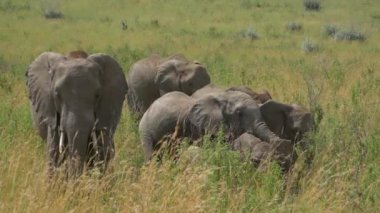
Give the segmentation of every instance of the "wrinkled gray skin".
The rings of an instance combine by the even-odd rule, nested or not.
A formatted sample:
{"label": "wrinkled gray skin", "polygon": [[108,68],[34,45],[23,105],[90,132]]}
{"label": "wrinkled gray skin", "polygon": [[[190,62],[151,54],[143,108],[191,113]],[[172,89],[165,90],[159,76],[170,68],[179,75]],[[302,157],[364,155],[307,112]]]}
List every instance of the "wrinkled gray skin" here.
{"label": "wrinkled gray skin", "polygon": [[210,78],[205,67],[197,61],[190,61],[182,55],[174,55],[167,58],[162,58],[158,55],[152,55],[149,57],[141,60],[133,64],[128,74],[127,81],[129,86],[129,90],[127,96],[129,109],[140,118],[152,103],[161,96],[172,91],[180,91],[190,95],[200,88],[210,83]]}
{"label": "wrinkled gray skin", "polygon": [[145,161],[148,162],[152,156],[153,152],[158,149],[157,144],[161,139],[163,137],[166,135],[174,132],[178,119],[180,122],[184,120],[185,115],[191,106],[195,104],[195,100],[183,93],[175,91],[166,94],[157,99],[149,108],[144,114],[139,124],[139,133],[141,142],[143,146]]}
{"label": "wrinkled gray skin", "polygon": [[243,92],[247,94],[254,100],[259,104],[262,104],[269,100],[273,99],[272,98],[268,91],[264,90],[257,92],[254,91],[248,87],[244,86],[238,86],[230,87],[226,89],[223,88],[212,84],[209,84],[201,88],[192,94],[192,97],[198,99],[203,97],[211,93],[218,93],[226,91],[238,91]]}
{"label": "wrinkled gray skin", "polygon": [[251,96],[251,98],[257,102],[257,103],[262,104],[272,99],[272,98],[268,91],[267,90],[263,90],[258,92],[253,91],[251,88],[244,86],[235,86],[227,89],[227,91],[240,91],[245,93]]}
{"label": "wrinkled gray skin", "polygon": [[257,167],[258,167],[265,163],[268,157],[273,159],[277,161],[281,167],[283,171],[288,171],[291,167],[297,158],[295,151],[291,142],[289,141],[281,141],[277,143],[271,144],[263,141],[249,133],[244,133],[236,139],[232,141],[231,146],[233,150],[239,151],[242,159],[248,159]]}
{"label": "wrinkled gray skin", "polygon": [[229,91],[220,93],[212,93],[199,99],[194,99],[180,92],[175,92],[169,93],[156,100],[145,113],[140,121],[139,130],[141,140],[144,150],[145,160],[149,161],[157,143],[164,135],[173,133],[178,119],[180,124],[182,124],[183,136],[195,139],[200,136],[208,133],[215,136],[220,128],[225,128],[228,140],[233,140],[244,132],[248,132],[260,138],[261,140],[273,143],[281,141],[273,132],[271,132],[262,119],[258,105],[250,96],[244,93],[236,91]]}
{"label": "wrinkled gray skin", "polygon": [[206,96],[210,94],[221,93],[225,92],[225,89],[221,87],[217,86],[213,84],[209,84],[201,88],[194,92],[191,96],[192,98],[199,99]]}
{"label": "wrinkled gray skin", "polygon": [[270,129],[277,135],[281,138],[290,140],[296,143],[301,140],[304,134],[314,129],[315,125],[312,113],[307,109],[299,105],[294,104],[290,105],[281,103],[274,101],[269,101],[260,106],[260,110],[264,120]]}
{"label": "wrinkled gray skin", "polygon": [[[66,157],[69,161],[69,170],[70,176],[77,176],[81,174],[86,164],[95,165],[95,159],[105,163],[103,168],[106,168],[107,163],[114,155],[114,147],[113,136],[120,118],[123,102],[128,89],[122,69],[119,65],[111,56],[99,53],[91,55],[86,58],[78,58],[66,57],[58,53],[50,52],[44,52],[35,59],[29,66],[26,73],[29,96],[34,124],[43,140],[47,141],[48,153],[49,175],[53,173]],[[61,141],[63,146],[63,154],[59,150]],[[96,156],[93,160],[89,158]],[[99,154],[95,156],[95,151]]]}

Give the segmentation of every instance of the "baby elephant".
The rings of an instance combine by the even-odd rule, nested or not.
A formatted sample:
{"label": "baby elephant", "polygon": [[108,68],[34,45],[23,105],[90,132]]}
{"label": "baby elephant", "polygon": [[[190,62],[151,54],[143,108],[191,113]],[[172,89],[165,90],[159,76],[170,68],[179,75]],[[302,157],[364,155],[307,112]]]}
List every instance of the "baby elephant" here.
{"label": "baby elephant", "polygon": [[263,104],[268,101],[271,100],[272,100],[272,98],[270,94],[267,90],[262,90],[258,92],[253,91],[252,89],[246,86],[235,86],[227,89],[227,91],[240,91],[245,93],[249,95],[259,104]]}
{"label": "baby elephant", "polygon": [[201,98],[197,99],[191,97],[184,93],[175,91],[165,94],[155,101],[144,114],[139,125],[139,131],[141,142],[143,146],[146,161],[150,160],[154,151],[158,148],[159,142],[163,136],[173,133],[177,124],[181,127],[180,137],[188,137],[194,140],[200,139],[203,135],[208,134],[212,136],[216,136],[221,128],[225,130],[227,141],[232,141],[245,132],[249,132],[258,137],[262,140],[274,143],[279,143],[283,140],[271,132],[261,117],[259,106],[249,95],[239,91],[229,91],[217,93],[211,93]]}
{"label": "baby elephant", "polygon": [[296,153],[294,151],[292,143],[288,141],[281,141],[277,143],[271,143],[264,142],[258,138],[249,133],[245,133],[236,139],[230,144],[232,149],[240,152],[242,159],[248,159],[257,167],[263,164],[267,158],[272,158],[278,162],[284,172],[288,171],[291,167],[295,161],[297,157]]}

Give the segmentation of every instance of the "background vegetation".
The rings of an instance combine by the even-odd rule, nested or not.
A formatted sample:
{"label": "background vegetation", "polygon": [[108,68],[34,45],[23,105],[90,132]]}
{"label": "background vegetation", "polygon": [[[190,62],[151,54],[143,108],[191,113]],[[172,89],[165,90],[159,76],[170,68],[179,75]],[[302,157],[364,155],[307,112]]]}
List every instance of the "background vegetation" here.
{"label": "background vegetation", "polygon": [[[380,210],[380,97],[380,1],[372,0],[321,1],[319,10],[306,10],[302,0],[212,0],[208,1],[156,0],[61,0],[0,0],[0,212],[7,212],[119,212],[214,212],[263,212],[293,211],[300,212],[337,212],[355,211],[375,212]],[[142,152],[137,133],[137,125],[129,115],[126,105],[116,136],[116,156],[113,162],[113,169],[101,180],[94,175],[84,176],[76,183],[59,181],[47,184],[45,146],[32,127],[26,90],[24,73],[29,63],[43,51],[54,51],[63,53],[81,48],[90,52],[103,52],[114,55],[127,73],[132,62],[154,53],[165,55],[179,52],[204,63],[210,72],[214,83],[220,85],[246,85],[256,89],[268,89],[276,100],[288,103],[298,103],[323,112],[319,130],[310,136],[315,142],[315,159],[311,165],[304,164],[302,154],[293,171],[286,179],[282,178],[275,165],[260,173],[247,164],[240,162],[238,156],[221,143],[211,145],[202,151],[198,161],[191,163],[186,162],[175,165],[168,160],[159,166],[144,166]],[[61,14],[55,19],[44,19],[47,14]],[[296,30],[289,29],[289,23],[296,23],[300,28]]]}

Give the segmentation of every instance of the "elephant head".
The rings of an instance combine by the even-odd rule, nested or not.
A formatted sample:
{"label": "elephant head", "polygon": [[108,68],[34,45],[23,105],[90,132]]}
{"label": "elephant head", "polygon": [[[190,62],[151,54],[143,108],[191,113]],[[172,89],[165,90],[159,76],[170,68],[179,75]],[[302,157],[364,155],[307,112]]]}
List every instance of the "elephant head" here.
{"label": "elephant head", "polygon": [[175,55],[162,62],[157,68],[157,73],[155,78],[155,82],[159,89],[160,95],[162,95],[172,91],[181,91],[189,95],[190,95],[199,89],[210,83],[210,77],[207,72],[206,68],[200,63],[196,61],[190,61],[185,58],[181,55]]}
{"label": "elephant head", "polygon": [[296,153],[291,142],[289,141],[280,141],[279,143],[273,144],[261,141],[260,139],[252,135],[253,134],[244,133],[232,142],[232,149],[240,152],[241,158],[246,160],[247,158],[251,161],[253,165],[257,167],[261,166],[265,166],[266,161],[268,157],[276,161],[281,167],[283,171],[288,171],[291,166],[295,161],[297,157]]}
{"label": "elephant head", "polygon": [[244,132],[250,133],[258,137],[264,141],[275,142],[280,139],[272,132],[271,132],[262,119],[258,104],[248,95],[242,92],[236,91],[226,91],[224,92],[210,94],[197,100],[197,101],[191,109],[188,116],[189,123],[197,129],[198,135],[202,135],[207,132],[213,135],[221,128],[224,128],[228,134],[228,139],[232,140],[236,138]]}
{"label": "elephant head", "polygon": [[66,57],[60,54],[46,51],[36,58],[29,66],[27,72],[27,85],[29,89],[29,98],[31,102],[33,118],[38,126],[42,138],[48,142],[49,166],[50,171],[59,165],[59,159],[61,154],[69,158],[70,171],[76,175],[81,173],[86,163],[91,163],[95,154],[97,154],[98,160],[105,163],[113,157],[114,153],[113,135],[120,118],[122,106],[127,89],[125,78],[121,67],[113,58],[105,54],[94,54],[87,57]]}
{"label": "elephant head", "polygon": [[305,133],[314,129],[315,125],[312,113],[307,109],[301,106],[295,104],[291,105],[281,103],[274,101],[269,101],[260,106],[260,110],[263,117],[266,123],[271,130],[281,138],[287,139],[296,142],[300,140]]}

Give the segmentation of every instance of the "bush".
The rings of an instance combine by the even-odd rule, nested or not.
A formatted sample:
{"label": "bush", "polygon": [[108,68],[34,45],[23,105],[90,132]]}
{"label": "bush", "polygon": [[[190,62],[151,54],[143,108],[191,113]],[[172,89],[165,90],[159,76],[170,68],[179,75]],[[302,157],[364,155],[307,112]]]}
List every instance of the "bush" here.
{"label": "bush", "polygon": [[319,50],[319,48],[318,44],[317,44],[313,41],[309,39],[305,39],[302,43],[301,45],[301,49],[305,52],[315,52]]}
{"label": "bush", "polygon": [[247,38],[251,40],[255,40],[259,38],[258,34],[254,28],[251,27],[247,29],[246,30],[241,32],[242,37]]}
{"label": "bush", "polygon": [[42,0],[41,3],[41,8],[43,12],[44,17],[47,19],[58,19],[63,18],[63,15],[59,8],[60,8],[60,1],[56,0]]}
{"label": "bush", "polygon": [[305,10],[315,11],[319,11],[321,7],[320,6],[320,2],[317,0],[304,0],[304,6]]}
{"label": "bush", "polygon": [[356,41],[354,40],[360,41],[364,41],[366,38],[366,36],[362,33],[359,31],[352,28],[350,29],[343,29],[335,33],[334,38],[334,39],[339,41],[341,40]]}
{"label": "bush", "polygon": [[300,31],[302,28],[302,24],[295,22],[289,22],[287,25],[287,29],[290,31],[294,32],[296,31]]}
{"label": "bush", "polygon": [[334,36],[338,30],[336,26],[331,24],[327,24],[327,25],[322,26],[322,33],[325,35],[330,36]]}
{"label": "bush", "polygon": [[63,14],[59,11],[57,11],[48,9],[44,11],[44,17],[47,19],[59,19],[63,18]]}

